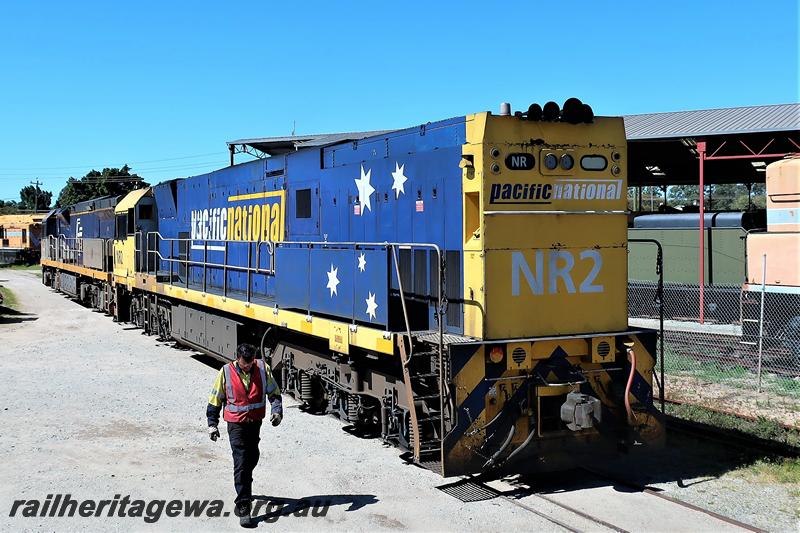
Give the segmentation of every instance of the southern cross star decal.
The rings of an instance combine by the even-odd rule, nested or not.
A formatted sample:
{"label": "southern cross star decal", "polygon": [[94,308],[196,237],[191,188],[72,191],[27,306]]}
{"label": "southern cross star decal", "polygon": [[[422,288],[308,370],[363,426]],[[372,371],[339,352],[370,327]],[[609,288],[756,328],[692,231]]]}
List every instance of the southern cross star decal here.
{"label": "southern cross star decal", "polygon": [[358,268],[360,272],[364,272],[366,267],[366,261],[365,254],[361,253],[358,258]]}
{"label": "southern cross star decal", "polygon": [[398,198],[401,192],[405,194],[404,188],[404,184],[408,178],[404,174],[404,164],[400,165],[396,161],[396,170],[392,173],[393,181],[392,188],[396,193],[396,198]]}
{"label": "southern cross star decal", "polygon": [[365,301],[367,306],[366,312],[370,317],[371,322],[376,316],[375,312],[378,306],[375,300],[375,294],[369,291],[368,297]]}
{"label": "southern cross star decal", "polygon": [[364,216],[365,209],[371,210],[371,202],[370,197],[375,191],[374,187],[370,184],[371,174],[371,169],[365,172],[363,165],[360,166],[360,179],[356,179],[354,180],[358,190],[358,200],[361,207],[360,212],[360,216]]}
{"label": "southern cross star decal", "polygon": [[334,268],[333,264],[331,264],[331,269],[327,273],[328,281],[326,286],[330,291],[330,298],[337,294],[337,287],[340,282],[338,278],[338,268]]}

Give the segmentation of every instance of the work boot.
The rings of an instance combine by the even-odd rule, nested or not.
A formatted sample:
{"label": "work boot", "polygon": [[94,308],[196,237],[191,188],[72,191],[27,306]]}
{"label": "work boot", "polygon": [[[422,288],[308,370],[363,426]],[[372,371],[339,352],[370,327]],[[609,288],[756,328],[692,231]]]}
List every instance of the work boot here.
{"label": "work boot", "polygon": [[253,527],[253,523],[250,515],[251,511],[251,506],[249,502],[237,504],[235,509],[235,513],[239,518],[240,526],[247,528]]}

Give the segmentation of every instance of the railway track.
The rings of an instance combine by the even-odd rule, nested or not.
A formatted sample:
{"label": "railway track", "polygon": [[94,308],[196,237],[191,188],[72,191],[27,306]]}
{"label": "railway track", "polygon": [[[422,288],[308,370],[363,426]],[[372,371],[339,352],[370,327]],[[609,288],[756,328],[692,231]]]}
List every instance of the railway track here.
{"label": "railway track", "polygon": [[465,477],[456,482],[438,488],[443,491],[465,502],[498,499],[531,513],[570,532],[581,533],[592,531],[613,531],[619,533],[647,530],[668,530],[677,528],[684,530],[746,531],[762,533],[764,530],[667,495],[657,489],[619,478],[607,473],[587,468],[582,468],[577,471],[583,474],[583,478],[562,488],[554,486],[538,487],[535,481],[531,483],[518,480],[501,480],[482,477]]}
{"label": "railway track", "polygon": [[[667,415],[666,425],[668,429],[701,438],[714,440],[727,446],[733,445],[745,451],[771,454],[789,457],[800,457],[800,449],[784,443],[762,438],[742,432]],[[666,404],[683,405],[678,401],[665,399]],[[732,416],[743,417],[741,414],[718,411],[723,414],[727,414]],[[797,429],[790,426],[783,426],[786,430],[797,431]]]}
{"label": "railway track", "polygon": [[583,468],[583,470],[601,479],[626,486],[643,493],[677,505],[685,509],[701,513],[716,519],[727,524],[749,531],[761,533],[766,533],[764,530],[751,525],[703,508],[665,494],[660,490],[651,487],[628,481],[594,469]]}
{"label": "railway track", "polygon": [[[723,367],[739,367],[755,372],[758,366],[757,354],[751,345],[742,345],[739,338],[721,334],[665,331],[665,335],[667,344],[673,352],[693,359],[703,363],[713,363]],[[762,371],[789,378],[800,378],[800,364],[790,350],[782,347],[766,346],[762,353]]]}

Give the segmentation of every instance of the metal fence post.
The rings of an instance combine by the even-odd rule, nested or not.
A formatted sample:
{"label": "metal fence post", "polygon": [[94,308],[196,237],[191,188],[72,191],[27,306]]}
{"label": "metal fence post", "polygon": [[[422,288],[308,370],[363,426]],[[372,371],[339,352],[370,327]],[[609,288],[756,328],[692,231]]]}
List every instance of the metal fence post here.
{"label": "metal fence post", "polygon": [[759,393],[762,392],[762,371],[763,349],[764,321],[765,290],[766,280],[766,268],[767,258],[766,254],[763,254],[762,259],[762,279],[760,305],[759,328],[758,353],[757,374],[758,385],[757,389]]}

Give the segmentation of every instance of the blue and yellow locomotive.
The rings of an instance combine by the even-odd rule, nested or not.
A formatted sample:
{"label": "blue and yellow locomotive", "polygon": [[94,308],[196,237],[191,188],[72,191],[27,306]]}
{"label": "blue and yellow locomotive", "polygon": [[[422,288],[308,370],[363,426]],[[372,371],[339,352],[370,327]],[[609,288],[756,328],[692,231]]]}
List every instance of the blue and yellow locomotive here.
{"label": "blue and yellow locomotive", "polygon": [[622,118],[596,117],[575,98],[563,105],[531,106],[527,113],[478,113],[391,132],[258,141],[270,156],[190,178],[174,180],[133,192],[114,202],[114,234],[100,239],[111,255],[100,267],[84,264],[81,252],[61,256],[63,236],[47,232],[43,264],[45,282],[58,287],[63,274],[74,280],[73,294],[125,321],[222,359],[231,359],[238,341],[261,344],[284,388],[315,410],[333,413],[411,451],[416,461],[431,464],[446,477],[506,466],[521,470],[556,467],[585,453],[594,458],[606,444],[614,451],[621,441],[657,439],[662,429],[651,397],[656,333],[627,328],[626,143]]}

